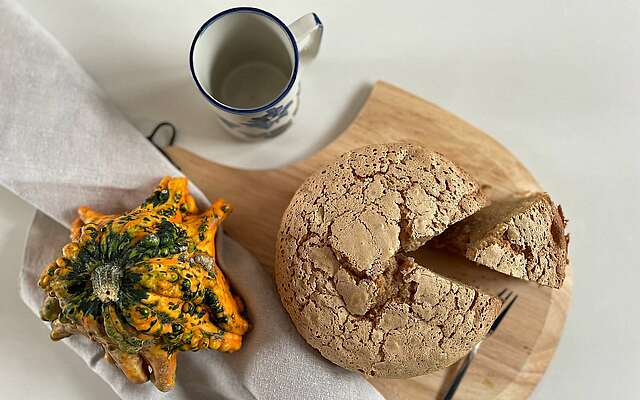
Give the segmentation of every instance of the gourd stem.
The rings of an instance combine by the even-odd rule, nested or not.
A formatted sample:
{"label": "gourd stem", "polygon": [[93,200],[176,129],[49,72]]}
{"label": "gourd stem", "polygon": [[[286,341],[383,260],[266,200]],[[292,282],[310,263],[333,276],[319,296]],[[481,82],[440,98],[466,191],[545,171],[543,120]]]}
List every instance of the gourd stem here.
{"label": "gourd stem", "polygon": [[98,297],[98,299],[104,303],[113,302],[117,301],[119,297],[120,285],[122,274],[122,270],[117,265],[106,263],[98,265],[91,274],[91,280],[94,294]]}

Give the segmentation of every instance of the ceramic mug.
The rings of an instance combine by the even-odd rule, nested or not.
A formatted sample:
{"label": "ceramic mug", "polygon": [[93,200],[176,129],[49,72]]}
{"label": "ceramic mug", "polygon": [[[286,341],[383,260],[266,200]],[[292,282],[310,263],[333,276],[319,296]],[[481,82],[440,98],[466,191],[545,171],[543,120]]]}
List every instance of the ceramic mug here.
{"label": "ceramic mug", "polygon": [[192,43],[190,53],[190,69],[197,88],[213,106],[220,122],[227,131],[239,138],[248,140],[274,137],[285,131],[290,126],[299,106],[301,59],[312,60],[319,50],[323,29],[322,23],[315,13],[305,15],[288,26],[269,12],[251,7],[239,7],[226,10],[207,20],[197,32]]}

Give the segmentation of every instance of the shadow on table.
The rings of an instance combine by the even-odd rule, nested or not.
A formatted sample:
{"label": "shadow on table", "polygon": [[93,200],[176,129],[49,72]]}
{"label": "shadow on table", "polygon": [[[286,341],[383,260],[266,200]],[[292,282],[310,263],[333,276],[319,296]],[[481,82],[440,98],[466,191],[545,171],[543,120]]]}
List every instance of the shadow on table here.
{"label": "shadow on table", "polygon": [[[126,110],[130,120],[143,134],[148,135],[160,121],[169,121],[177,127],[178,135],[175,144],[179,146],[187,144],[187,147],[205,158],[211,158],[210,153],[200,152],[194,149],[210,149],[212,145],[220,147],[233,146],[242,143],[225,132],[218,122],[212,106],[199,93],[184,65],[175,65],[167,67],[146,70],[140,67],[114,71],[107,79],[112,85],[106,90],[111,97],[115,98],[122,109]],[[304,154],[297,154],[295,159],[302,159],[316,152],[333,141],[349,126],[364,104],[372,88],[372,84],[367,83],[359,86],[351,96],[347,106],[337,115],[326,116],[334,121],[325,132],[307,135]],[[301,106],[304,113],[313,101],[306,96],[313,96],[313,91],[319,89],[315,87],[301,93]],[[287,132],[273,141],[281,141],[284,147],[293,134],[297,134],[295,120],[293,127]],[[246,142],[254,145],[251,151],[260,151],[257,147],[266,142]]]}

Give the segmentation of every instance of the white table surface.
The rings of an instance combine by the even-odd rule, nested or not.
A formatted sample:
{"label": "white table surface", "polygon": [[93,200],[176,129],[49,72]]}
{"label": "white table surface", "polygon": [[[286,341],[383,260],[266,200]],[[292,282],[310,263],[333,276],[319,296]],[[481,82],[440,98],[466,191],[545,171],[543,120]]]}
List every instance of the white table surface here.
{"label": "white table surface", "polygon": [[[249,168],[274,167],[308,155],[336,137],[361,105],[371,83],[381,78],[435,102],[484,129],[512,150],[563,206],[570,220],[572,262],[574,270],[574,297],[565,332],[549,370],[533,395],[535,399],[563,399],[640,398],[637,381],[640,376],[640,317],[637,283],[640,278],[640,263],[634,256],[634,239],[639,240],[640,115],[640,4],[633,1],[466,1],[452,2],[430,1],[401,2],[377,1],[275,1],[235,3],[227,1],[21,0],[28,10],[65,46],[131,120],[145,133],[162,120],[172,121],[180,131],[179,143],[221,163]],[[188,46],[198,25],[214,13],[237,4],[263,7],[289,22],[309,11],[317,12],[326,26],[320,57],[304,72],[302,105],[294,126],[282,137],[256,144],[238,143],[224,134],[214,121],[214,115],[191,84],[187,66]],[[47,329],[19,300],[16,283],[26,231],[34,209],[0,187],[0,247],[2,262],[0,285],[0,341],[3,356],[0,365],[0,399],[116,399],[115,394],[64,345],[50,343]]]}

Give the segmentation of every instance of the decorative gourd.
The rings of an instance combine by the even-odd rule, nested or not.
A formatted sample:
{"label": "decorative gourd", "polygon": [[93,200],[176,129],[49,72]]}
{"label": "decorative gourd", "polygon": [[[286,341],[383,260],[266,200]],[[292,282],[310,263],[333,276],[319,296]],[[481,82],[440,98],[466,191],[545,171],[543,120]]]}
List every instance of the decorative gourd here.
{"label": "decorative gourd", "polygon": [[51,322],[51,339],[58,340],[76,333],[86,336],[104,347],[105,358],[115,363],[132,382],[141,383],[151,380],[158,389],[167,391],[174,387],[177,351],[209,349],[232,352],[240,348],[249,324],[243,316],[243,304],[240,298],[233,295],[223,273],[216,264],[214,242],[217,228],[231,209],[222,199],[214,202],[209,209],[200,214],[193,198],[188,191],[186,179],[165,177],[149,198],[138,207],[122,215],[106,215],[82,206],[78,211],[79,217],[71,227],[71,242],[64,246],[61,257],[43,269],[38,285],[47,293],[41,308],[41,318]]}

